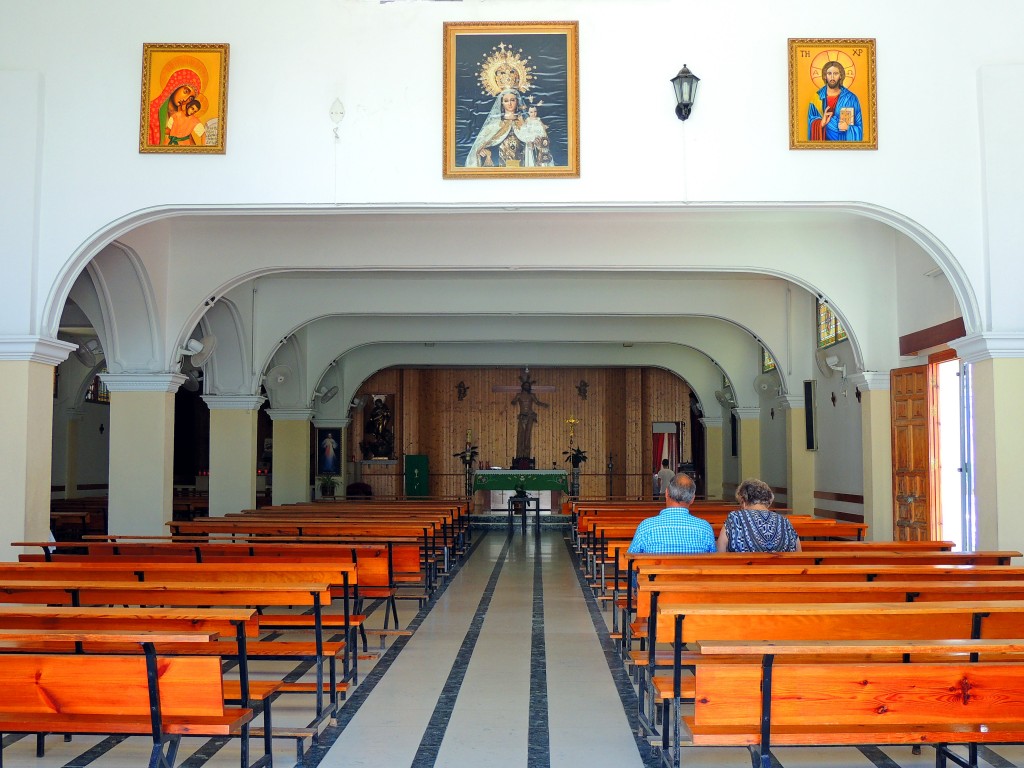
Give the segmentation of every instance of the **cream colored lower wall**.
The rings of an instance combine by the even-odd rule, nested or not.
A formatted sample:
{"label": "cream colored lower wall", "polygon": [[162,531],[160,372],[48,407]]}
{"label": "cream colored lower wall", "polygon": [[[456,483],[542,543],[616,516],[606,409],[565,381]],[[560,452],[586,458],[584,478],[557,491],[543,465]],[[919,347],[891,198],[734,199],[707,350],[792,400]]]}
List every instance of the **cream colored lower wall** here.
{"label": "cream colored lower wall", "polygon": [[892,480],[892,454],[891,447],[892,437],[890,392],[886,389],[861,391],[861,404],[862,446],[864,483],[864,520],[869,526],[867,539],[877,541],[891,541],[893,537]]}
{"label": "cream colored lower wall", "polygon": [[[254,508],[256,501],[256,483],[255,464],[257,453],[257,410],[244,410],[229,408],[210,408],[210,516],[217,516]],[[275,457],[280,453],[275,441]],[[308,444],[302,450],[308,455]]]}
{"label": "cream colored lower wall", "polygon": [[155,391],[116,391],[112,389],[110,405],[110,466],[119,469],[111,473],[108,518],[109,533],[152,535],[166,534],[164,523],[171,519],[173,486],[174,393]]}
{"label": "cream colored lower wall", "polygon": [[310,421],[286,420],[274,420],[273,427],[274,452],[273,457],[273,501],[276,505],[309,501],[310,491],[309,477],[310,469]]}
{"label": "cream colored lower wall", "polygon": [[1024,454],[1024,379],[1024,359],[990,358],[973,364],[971,369],[974,411],[974,478],[978,525],[978,549],[1010,549],[1024,551],[1024,518],[1020,509],[1020,490],[1021,458]]}
{"label": "cream colored lower wall", "polygon": [[738,429],[739,435],[739,482],[752,478],[761,479],[761,432],[760,408],[742,408],[737,410],[739,421]]}
{"label": "cream colored lower wall", "polygon": [[4,490],[4,508],[0,520],[0,561],[16,561],[19,551],[5,544],[14,541],[46,541],[49,529],[49,496],[51,465],[53,366],[35,362],[17,360],[0,362],[0,400],[5,405],[0,410],[0,432],[4,437],[0,463],[0,485]]}
{"label": "cream colored lower wall", "polygon": [[708,499],[722,499],[723,473],[723,433],[722,420],[705,417],[703,421],[705,430],[706,483],[706,493]]}
{"label": "cream colored lower wall", "polygon": [[814,515],[815,452],[807,450],[806,435],[806,413],[804,408],[788,408],[784,411],[786,423],[786,445],[788,457],[787,470],[788,506],[797,514]]}

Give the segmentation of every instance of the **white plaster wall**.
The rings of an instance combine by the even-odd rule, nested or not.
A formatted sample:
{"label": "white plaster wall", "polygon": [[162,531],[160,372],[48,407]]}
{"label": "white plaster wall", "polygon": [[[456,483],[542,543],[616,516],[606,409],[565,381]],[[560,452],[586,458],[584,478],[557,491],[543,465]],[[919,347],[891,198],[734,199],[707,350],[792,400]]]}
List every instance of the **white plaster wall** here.
{"label": "white plaster wall", "polygon": [[[818,445],[815,489],[819,491],[859,495],[863,493],[863,467],[860,405],[856,399],[854,385],[845,383],[846,396],[843,395],[844,383],[837,372],[831,379],[816,375],[816,420]],[[823,502],[819,500],[816,505],[826,508],[836,507],[833,502]],[[834,393],[836,397],[834,406],[831,398]],[[859,507],[856,512],[863,513]]]}
{"label": "white plaster wall", "polygon": [[[141,210],[177,205],[296,206],[498,203],[859,201],[904,215],[946,246],[973,285],[982,286],[985,271],[978,110],[944,109],[941,130],[921,130],[919,102],[907,93],[921,67],[923,46],[957,65],[943,68],[941,91],[994,117],[1005,107],[1005,82],[997,67],[1019,59],[1020,2],[993,0],[964,11],[951,1],[923,4],[864,0],[840,26],[842,35],[874,37],[878,45],[879,150],[875,152],[793,152],[788,149],[786,38],[836,36],[836,20],[799,3],[767,5],[750,0],[696,6],[663,0],[591,3],[527,0],[462,3],[373,3],[356,0],[308,0],[295,10],[267,0],[223,0],[191,15],[172,5],[124,0],[80,4],[40,1],[6,5],[0,35],[0,71],[28,73],[0,79],[0,98],[28,106],[0,127],[0,145],[28,150],[3,188],[20,194],[17,256],[30,249],[38,254],[37,280],[13,279],[2,288],[2,328],[23,331],[38,322],[54,283],[70,256],[100,230]],[[445,20],[532,20],[540,18],[580,20],[581,179],[444,181],[440,174],[442,25]],[[227,155],[182,157],[138,154],[137,147],[141,46],[146,41],[227,42],[231,44]],[[685,61],[703,79],[694,116],[684,125],[675,118],[668,80]],[[998,193],[1020,174],[990,181],[997,164],[1021,159],[1012,134],[986,121],[988,189]],[[348,114],[336,142],[326,112],[336,95],[346,103]],[[999,284],[1018,282],[1021,267],[1007,259],[999,262]],[[1006,303],[999,324],[1021,326],[1020,303]],[[82,143],[84,119],[102,128],[102,142]],[[834,238],[818,237],[817,249],[835,248]],[[39,221],[34,245],[30,220]]]}
{"label": "white plaster wall", "polygon": [[914,300],[897,301],[897,317],[898,337],[934,326],[960,316],[961,312],[945,276],[940,273],[935,274],[936,264],[918,248],[902,237],[896,237],[896,278],[899,296],[913,296]]}
{"label": "white plaster wall", "polygon": [[[788,487],[787,474],[788,463],[787,456],[786,427],[786,414],[774,392],[761,398],[760,436],[761,444],[761,479],[774,488],[784,488]],[[780,496],[777,502],[781,505],[787,504],[787,496]]]}

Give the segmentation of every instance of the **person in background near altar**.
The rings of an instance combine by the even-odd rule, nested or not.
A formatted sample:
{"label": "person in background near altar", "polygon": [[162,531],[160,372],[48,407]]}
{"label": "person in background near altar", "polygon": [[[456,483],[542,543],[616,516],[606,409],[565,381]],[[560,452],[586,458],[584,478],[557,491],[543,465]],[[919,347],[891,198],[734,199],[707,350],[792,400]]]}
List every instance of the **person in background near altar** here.
{"label": "person in background near altar", "polygon": [[736,492],[736,498],[742,508],[728,514],[718,538],[717,547],[718,552],[762,552],[801,551],[801,544],[798,536],[789,520],[784,516],[770,509],[774,499],[773,491],[765,482],[755,479],[749,479],[740,484]]}
{"label": "person in background near altar", "polygon": [[658,493],[660,495],[664,494],[667,489],[669,483],[675,474],[669,466],[669,462],[667,459],[663,459],[661,468],[657,474],[659,482]]}
{"label": "person in background near altar", "polygon": [[696,487],[692,479],[684,474],[676,474],[670,480],[664,493],[666,507],[656,516],[644,519],[638,526],[628,550],[629,553],[712,553],[717,550],[713,529],[707,521],[690,515],[689,508],[696,494]]}

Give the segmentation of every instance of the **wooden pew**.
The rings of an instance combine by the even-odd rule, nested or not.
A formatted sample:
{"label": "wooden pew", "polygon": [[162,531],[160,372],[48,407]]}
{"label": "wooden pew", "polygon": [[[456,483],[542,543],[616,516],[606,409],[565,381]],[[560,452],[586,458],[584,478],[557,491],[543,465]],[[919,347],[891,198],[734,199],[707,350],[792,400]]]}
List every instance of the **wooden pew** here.
{"label": "wooden pew", "polygon": [[[674,762],[678,765],[682,723],[683,668],[695,664],[694,654],[686,650],[687,644],[711,641],[786,640],[880,640],[1015,639],[1024,636],[1024,603],[1009,601],[966,602],[755,604],[664,605],[656,608],[657,631],[661,637],[672,636],[672,672],[671,676],[653,676],[649,705],[658,697],[670,703],[672,708],[671,727],[662,729],[662,746],[667,754],[671,745]],[[641,718],[653,731],[653,720],[642,710]],[[894,665],[903,659],[891,660]]]}
{"label": "wooden pew", "polygon": [[[345,654],[348,643],[323,641],[322,607],[330,602],[330,588],[328,584],[221,583],[130,582],[25,580],[0,583],[0,602],[15,603],[81,606],[87,605],[174,606],[183,607],[206,606],[311,606],[316,627],[313,642],[293,641],[221,642],[222,648],[203,648],[196,651],[237,659],[241,667],[255,660],[313,661],[317,683],[284,683],[280,692],[314,693],[316,698],[316,714],[309,726],[315,728],[335,715],[339,704],[339,696],[348,689],[347,682],[339,681],[336,668],[336,656]],[[176,647],[164,645],[163,652],[181,652]],[[330,706],[323,705],[326,691]]]}
{"label": "wooden pew", "polygon": [[[108,607],[87,606],[83,607],[0,604],[0,637],[9,638],[12,631],[68,633],[90,633],[158,632],[164,635],[200,631],[224,639],[234,638],[233,647],[212,647],[204,649],[206,655],[233,657],[238,648],[237,679],[224,679],[225,702],[253,709],[261,704],[265,714],[263,727],[251,729],[250,736],[264,739],[266,752],[271,751],[271,738],[286,738],[295,740],[297,759],[300,763],[304,755],[303,741],[317,737],[317,728],[272,727],[269,710],[271,699],[284,687],[280,680],[250,680],[247,646],[261,635],[260,618],[254,609],[218,608]],[[46,651],[123,653],[131,651],[112,637],[101,643],[97,636],[87,646],[65,639],[62,648],[47,647]],[[169,649],[162,643],[175,642],[166,636],[157,641],[159,653],[165,653]],[[41,735],[37,751],[42,754]],[[184,651],[198,652],[191,645]]]}
{"label": "wooden pew", "polygon": [[[734,642],[706,641],[698,643],[700,654],[712,659],[728,653],[729,664],[697,664],[694,714],[684,719],[690,738],[677,742],[672,763],[678,766],[682,745],[718,746],[741,745],[749,747],[754,766],[771,767],[773,745],[823,745],[930,744],[937,750],[936,765],[945,765],[947,759],[970,768],[977,768],[979,743],[1011,743],[1024,741],[1024,667],[1022,642],[939,640],[917,641]],[[920,663],[902,664],[862,661],[864,655],[912,654]],[[966,764],[949,750],[950,744],[969,744]],[[991,661],[977,661],[981,653]]]}
{"label": "wooden pew", "polygon": [[[148,540],[138,541],[124,540],[75,543],[56,542],[57,553],[49,552],[46,542],[17,542],[14,546],[37,546],[45,551],[40,555],[25,554],[19,557],[20,562],[116,562],[122,558],[136,559],[144,557],[155,562],[214,562],[229,563],[332,561],[339,565],[360,563],[356,611],[361,612],[362,598],[382,599],[395,622],[394,630],[388,628],[389,618],[385,619],[385,634],[403,633],[398,626],[397,599],[416,600],[421,608],[434,587],[431,571],[423,571],[419,544],[388,541],[378,544],[367,541],[326,543],[323,539],[301,540],[286,539],[282,541],[261,537],[251,541],[233,540],[229,542]],[[88,554],[78,553],[82,545]],[[61,554],[69,550],[76,554]]]}
{"label": "wooden pew", "polygon": [[[0,653],[0,733],[136,735],[150,735],[153,742],[149,765],[158,768],[173,768],[181,736],[240,737],[242,744],[241,768],[256,768],[273,764],[269,748],[251,765],[248,758],[249,725],[254,711],[248,707],[225,707],[223,674],[219,657],[165,656],[156,653],[154,633],[116,633],[118,642],[137,642],[142,646],[143,655]],[[211,636],[196,632],[194,637],[179,636],[175,643],[209,643]],[[39,634],[22,632],[15,635],[27,642],[51,642]],[[91,633],[74,633],[59,640],[83,643]]]}

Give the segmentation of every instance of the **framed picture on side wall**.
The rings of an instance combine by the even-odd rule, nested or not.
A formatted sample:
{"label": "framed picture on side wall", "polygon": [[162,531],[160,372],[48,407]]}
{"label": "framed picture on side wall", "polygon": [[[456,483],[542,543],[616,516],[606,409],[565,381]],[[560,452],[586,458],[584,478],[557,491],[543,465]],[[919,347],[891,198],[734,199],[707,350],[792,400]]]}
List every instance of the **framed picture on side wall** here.
{"label": "framed picture on side wall", "polygon": [[139,152],[144,153],[225,153],[227,96],[228,44],[161,44],[145,43],[143,48],[142,95],[141,102]]}
{"label": "framed picture on side wall", "polygon": [[790,149],[873,150],[878,147],[878,126],[876,100],[876,64],[874,39],[789,39],[789,95]]}
{"label": "framed picture on side wall", "polygon": [[476,23],[448,22],[444,26],[443,178],[579,178],[578,22],[564,22],[504,22]]}
{"label": "framed picture on side wall", "polygon": [[318,428],[316,432],[316,452],[317,456],[316,467],[316,475],[341,475],[341,430],[337,428]]}

